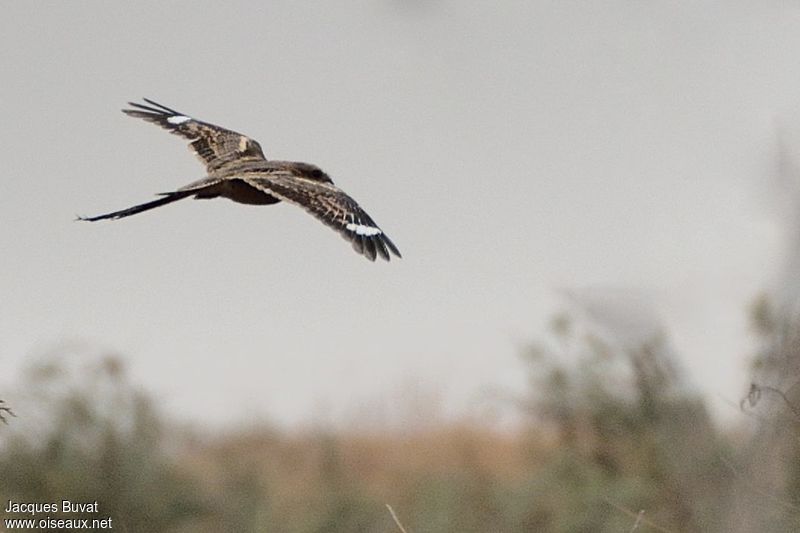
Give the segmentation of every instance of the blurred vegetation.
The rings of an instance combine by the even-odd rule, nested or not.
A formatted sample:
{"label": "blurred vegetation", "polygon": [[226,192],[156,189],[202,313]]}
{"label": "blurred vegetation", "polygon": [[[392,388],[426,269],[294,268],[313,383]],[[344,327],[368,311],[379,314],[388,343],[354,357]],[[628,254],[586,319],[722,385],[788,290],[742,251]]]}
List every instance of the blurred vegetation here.
{"label": "blurred vegetation", "polygon": [[[701,398],[694,394],[675,367],[665,337],[657,336],[640,345],[630,347],[610,342],[595,334],[575,331],[568,316],[555,318],[553,326],[560,348],[533,347],[528,355],[531,366],[531,396],[528,410],[539,423],[531,426],[533,432],[549,426],[558,436],[544,467],[531,471],[525,510],[527,531],[626,531],[637,511],[644,510],[642,530],[697,531],[724,531],[722,520],[730,474],[723,462],[729,442],[714,427]],[[565,367],[564,360],[574,360],[573,367]]]}
{"label": "blurred vegetation", "polygon": [[729,530],[735,533],[745,533],[751,531],[800,531],[800,319],[791,298],[778,298],[763,294],[754,300],[750,310],[752,327],[759,339],[759,349],[752,361],[753,381],[748,395],[742,402],[743,409],[754,416],[746,441],[737,450],[732,468],[736,475],[734,498],[731,504]]}
{"label": "blurred vegetation", "polygon": [[702,401],[676,367],[667,338],[661,334],[632,346],[577,325],[570,315],[556,316],[549,336],[527,348],[522,358],[529,380],[528,392],[514,400],[526,420],[519,431],[497,431],[469,423],[456,423],[414,431],[381,433],[356,430],[289,432],[259,426],[246,432],[208,436],[165,422],[148,395],[134,387],[119,357],[107,356],[75,368],[52,356],[35,363],[19,381],[23,396],[13,398],[17,417],[0,426],[0,499],[4,502],[99,501],[100,513],[89,518],[113,517],[114,529],[133,532],[399,532],[385,505],[390,503],[408,532],[465,532],[792,531],[800,530],[800,442],[797,438],[800,420],[786,405],[795,399],[770,378],[784,377],[796,346],[765,301],[754,306],[753,321],[766,346],[755,358],[761,381],[751,392],[748,412],[759,416],[757,429],[720,431],[713,424]]}
{"label": "blurred vegetation", "polygon": [[[20,431],[5,431],[0,438],[0,500],[22,502],[60,502],[63,498],[75,502],[99,502],[100,513],[96,516],[79,514],[48,514],[53,518],[91,518],[112,517],[117,528],[127,531],[166,531],[202,510],[202,503],[188,476],[181,473],[181,464],[166,455],[163,428],[146,396],[134,390],[128,382],[118,358],[107,357],[86,368],[68,369],[55,360],[40,361],[27,371],[22,388],[39,408],[28,413]],[[23,419],[19,416],[9,425],[10,429]]]}

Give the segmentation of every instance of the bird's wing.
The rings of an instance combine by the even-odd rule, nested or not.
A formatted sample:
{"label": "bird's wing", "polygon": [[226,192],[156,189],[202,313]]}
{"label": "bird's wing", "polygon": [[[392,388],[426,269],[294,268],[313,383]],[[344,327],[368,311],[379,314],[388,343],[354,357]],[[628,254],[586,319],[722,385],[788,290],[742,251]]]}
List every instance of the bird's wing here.
{"label": "bird's wing", "polygon": [[394,244],[363,209],[352,198],[332,184],[315,181],[299,177],[286,170],[255,175],[246,175],[242,179],[249,184],[283,200],[300,206],[324,223],[336,230],[352,243],[354,249],[374,262],[378,254],[385,260],[390,260],[390,251],[398,257],[402,256]]}
{"label": "bird's wing", "polygon": [[190,145],[194,152],[205,164],[209,174],[213,173],[232,161],[264,161],[265,157],[258,142],[242,134],[211,124],[200,121],[148,99],[143,99],[148,105],[130,102],[128,104],[136,109],[122,109],[127,115],[143,119],[158,125],[174,134],[179,135],[191,141]]}

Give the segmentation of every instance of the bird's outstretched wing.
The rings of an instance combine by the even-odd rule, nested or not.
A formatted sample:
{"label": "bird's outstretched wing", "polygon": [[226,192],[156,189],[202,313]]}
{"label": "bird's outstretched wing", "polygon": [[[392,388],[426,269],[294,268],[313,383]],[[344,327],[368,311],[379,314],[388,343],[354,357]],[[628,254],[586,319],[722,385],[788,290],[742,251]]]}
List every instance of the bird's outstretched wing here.
{"label": "bird's outstretched wing", "polygon": [[136,109],[122,109],[127,115],[143,119],[158,125],[174,134],[179,135],[191,141],[190,145],[194,152],[205,164],[209,174],[216,172],[232,161],[242,162],[247,161],[264,161],[265,157],[259,144],[254,140],[246,136],[224,128],[197,120],[189,116],[145,98],[144,100],[148,105],[131,102],[128,104]]}
{"label": "bird's outstretched wing", "polygon": [[0,421],[6,424],[8,423],[5,417],[6,414],[11,416],[16,417],[16,416],[10,407],[6,406],[4,400],[0,400]]}
{"label": "bird's outstretched wing", "polygon": [[283,200],[300,206],[324,223],[336,230],[352,243],[354,249],[374,262],[378,254],[385,260],[390,260],[390,252],[401,258],[399,250],[389,238],[363,209],[349,196],[331,183],[326,183],[299,177],[290,172],[272,172],[259,175],[248,175],[243,178],[245,182]]}

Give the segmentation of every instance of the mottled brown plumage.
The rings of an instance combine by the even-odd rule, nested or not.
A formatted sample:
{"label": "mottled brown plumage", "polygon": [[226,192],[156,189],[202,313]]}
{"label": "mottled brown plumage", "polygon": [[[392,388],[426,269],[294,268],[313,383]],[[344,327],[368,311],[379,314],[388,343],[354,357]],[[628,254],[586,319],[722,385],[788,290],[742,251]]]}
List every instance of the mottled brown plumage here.
{"label": "mottled brown plumage", "polygon": [[399,250],[370,217],[354,200],[335,185],[328,175],[319,168],[308,163],[268,160],[256,141],[236,132],[200,121],[145,98],[147,104],[129,103],[135,109],[124,109],[124,113],[156,124],[190,141],[190,147],[206,166],[207,176],[169,193],[164,193],[161,198],[123,210],[92,217],[79,217],[80,220],[92,221],[123,218],[191,196],[200,199],[224,197],[240,203],[256,205],[266,205],[284,201],[298,205],[341,234],[350,241],[357,252],[374,261],[378,255],[388,261],[391,254],[401,257]]}

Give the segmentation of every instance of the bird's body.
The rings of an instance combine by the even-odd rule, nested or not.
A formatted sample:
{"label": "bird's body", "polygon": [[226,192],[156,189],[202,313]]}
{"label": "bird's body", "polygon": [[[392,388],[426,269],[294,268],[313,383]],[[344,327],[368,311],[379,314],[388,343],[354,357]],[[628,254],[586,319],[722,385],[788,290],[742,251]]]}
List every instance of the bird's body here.
{"label": "bird's body", "polygon": [[379,255],[386,260],[390,260],[390,252],[400,258],[399,250],[370,217],[353,199],[336,186],[328,175],[315,165],[299,162],[268,160],[256,141],[238,133],[200,121],[149,100],[144,99],[149,105],[130,103],[135,109],[123,110],[126,114],[152,122],[191,141],[190,146],[206,166],[207,176],[169,193],[164,193],[158,199],[126,209],[93,217],[80,217],[88,221],[123,218],[188,197],[203,199],[222,197],[244,204],[267,205],[285,201],[302,207],[321,221],[340,232],[353,246],[356,251],[373,260]]}

